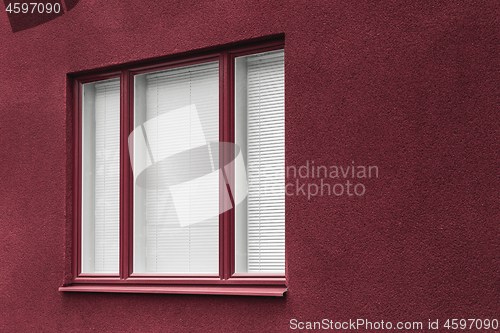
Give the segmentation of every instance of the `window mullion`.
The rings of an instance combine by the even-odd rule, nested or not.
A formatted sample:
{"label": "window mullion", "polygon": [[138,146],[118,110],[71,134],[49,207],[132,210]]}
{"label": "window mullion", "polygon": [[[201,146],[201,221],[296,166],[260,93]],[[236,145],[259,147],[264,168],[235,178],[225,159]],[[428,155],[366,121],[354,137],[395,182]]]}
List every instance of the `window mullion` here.
{"label": "window mullion", "polygon": [[[234,209],[227,209],[231,204],[228,196],[224,194],[229,190],[223,175],[221,173],[220,178],[220,185],[220,212],[225,212],[219,215],[220,227],[220,275],[223,280],[229,279],[233,271],[232,256],[233,258],[232,247],[232,226],[234,219]],[[220,103],[219,142],[234,142],[234,134],[233,117],[231,111],[231,68],[230,54],[227,52],[222,52],[220,62]],[[231,152],[228,145],[220,145],[220,157],[219,164],[220,168],[224,168],[225,162],[229,160]],[[226,174],[227,181],[232,182],[234,177],[234,172]]]}
{"label": "window mullion", "polygon": [[130,257],[132,235],[131,230],[132,204],[131,200],[132,194],[130,163],[128,145],[128,136],[131,130],[131,122],[130,118],[132,113],[130,109],[130,97],[131,91],[129,83],[129,71],[125,70],[121,72],[120,103],[120,131],[121,135],[120,150],[120,239],[120,280],[126,280],[130,274],[131,255]]}

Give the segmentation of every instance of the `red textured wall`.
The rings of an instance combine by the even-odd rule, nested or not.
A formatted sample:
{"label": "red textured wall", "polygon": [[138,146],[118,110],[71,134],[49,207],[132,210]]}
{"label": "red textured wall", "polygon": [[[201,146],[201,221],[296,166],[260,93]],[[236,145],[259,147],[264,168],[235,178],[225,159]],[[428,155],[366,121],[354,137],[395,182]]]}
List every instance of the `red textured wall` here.
{"label": "red textured wall", "polygon": [[[272,332],[287,331],[292,317],[302,321],[365,319],[376,321],[423,321],[452,318],[500,318],[500,182],[499,178],[500,144],[500,5],[495,1],[477,1],[470,5],[453,1],[290,1],[272,0],[250,1],[181,1],[81,0],[70,12],[41,25],[13,33],[7,15],[0,9],[0,328],[4,332],[53,331],[129,331]],[[68,268],[65,258],[68,217],[71,213],[69,154],[71,146],[67,74],[279,34],[285,35],[286,79],[286,164],[300,166],[311,160],[317,165],[378,165],[379,177],[361,181],[367,187],[364,196],[288,196],[286,203],[286,247],[288,271],[288,292],[284,298],[178,295],[64,293],[57,291]]]}

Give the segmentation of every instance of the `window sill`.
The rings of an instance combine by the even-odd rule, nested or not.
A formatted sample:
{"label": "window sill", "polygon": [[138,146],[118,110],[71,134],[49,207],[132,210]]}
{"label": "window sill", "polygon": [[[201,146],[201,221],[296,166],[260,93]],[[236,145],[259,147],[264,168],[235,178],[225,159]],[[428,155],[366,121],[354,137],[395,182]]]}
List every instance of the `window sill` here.
{"label": "window sill", "polygon": [[222,286],[218,285],[183,285],[181,286],[171,285],[113,285],[78,284],[59,287],[59,291],[68,292],[96,292],[119,293],[141,293],[164,294],[189,294],[212,295],[231,295],[254,296],[266,296],[283,297],[287,289],[285,286],[255,286],[241,285],[237,286],[227,285]]}

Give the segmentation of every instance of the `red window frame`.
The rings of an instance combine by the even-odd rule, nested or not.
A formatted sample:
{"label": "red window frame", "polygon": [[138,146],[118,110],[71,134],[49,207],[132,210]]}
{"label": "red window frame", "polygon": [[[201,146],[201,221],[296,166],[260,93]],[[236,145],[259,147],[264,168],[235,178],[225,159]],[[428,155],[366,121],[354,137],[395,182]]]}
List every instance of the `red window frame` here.
{"label": "red window frame", "polygon": [[[129,65],[113,70],[74,76],[72,80],[73,86],[73,195],[71,278],[64,286],[60,287],[60,291],[101,292],[156,293],[191,294],[221,294],[283,296],[286,290],[286,275],[266,274],[235,274],[235,263],[234,208],[219,215],[219,275],[196,274],[182,275],[140,274],[132,272],[133,264],[133,180],[127,143],[129,134],[133,131],[133,104],[133,84],[135,75],[216,60],[219,60],[219,142],[235,142],[234,127],[234,65],[236,57],[280,49],[284,49],[283,38],[263,42],[252,43],[245,46],[225,48],[217,52],[204,52],[146,63]],[[120,77],[120,257],[119,274],[81,273],[81,246],[82,132],[82,84]],[[234,179],[234,171],[226,176]]]}

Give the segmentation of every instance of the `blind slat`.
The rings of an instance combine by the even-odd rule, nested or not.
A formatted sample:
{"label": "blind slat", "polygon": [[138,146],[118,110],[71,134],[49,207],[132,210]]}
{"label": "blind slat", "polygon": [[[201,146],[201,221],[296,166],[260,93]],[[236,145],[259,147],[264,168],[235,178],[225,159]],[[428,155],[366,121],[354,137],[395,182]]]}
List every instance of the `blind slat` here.
{"label": "blind slat", "polygon": [[[283,51],[276,51],[247,57],[247,110],[248,184],[248,220],[247,224],[248,250],[248,273],[277,272],[284,273],[284,230],[285,226],[284,203],[284,69],[284,60]],[[269,173],[264,170],[268,167],[276,172]]]}
{"label": "blind slat", "polygon": [[82,172],[83,176],[82,211],[82,273],[118,273],[119,267],[119,194],[120,184],[119,180],[120,146],[120,79],[113,79],[100,82],[84,84],[83,93],[83,161]]}
{"label": "blind slat", "polygon": [[[141,196],[136,194],[135,211],[143,211],[142,216],[135,212],[134,222],[137,230],[143,229],[143,257],[134,257],[142,262],[142,269],[136,264],[133,270],[138,272],[167,273],[217,273],[219,257],[218,252],[219,227],[218,216],[199,223],[181,226],[179,219],[180,213],[184,213],[191,218],[196,218],[205,204],[209,204],[216,198],[215,205],[218,209],[218,184],[207,189],[211,193],[204,202],[197,201],[194,196],[188,196],[186,201],[174,205],[172,193],[169,188],[159,190],[155,188],[157,184],[165,183],[169,178],[169,172],[155,170],[147,173],[146,188]],[[145,116],[142,122],[136,122],[136,127],[145,122],[151,121],[167,113],[194,104],[201,125],[205,141],[218,141],[219,137],[219,84],[218,61],[196,65],[181,67],[153,73],[145,74],[144,88],[146,98],[144,109],[135,111]],[[151,126],[147,133],[147,137],[157,156],[168,156],[169,145],[176,145],[176,138],[187,137],[184,128],[178,128],[174,125],[167,130],[158,126]],[[186,169],[195,171],[206,166],[206,161],[197,160],[193,158],[186,161]],[[199,189],[190,187],[189,191],[195,194]],[[135,242],[134,251],[138,250],[139,243]]]}

